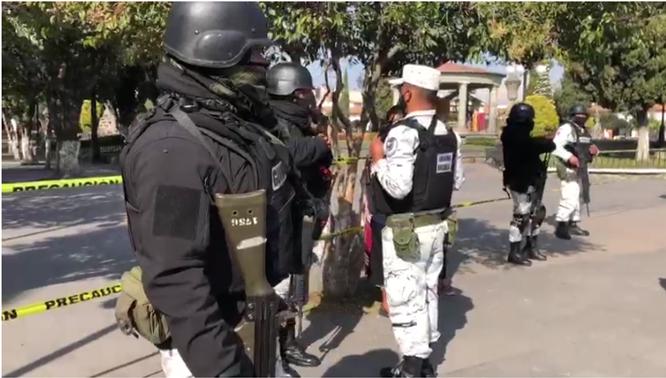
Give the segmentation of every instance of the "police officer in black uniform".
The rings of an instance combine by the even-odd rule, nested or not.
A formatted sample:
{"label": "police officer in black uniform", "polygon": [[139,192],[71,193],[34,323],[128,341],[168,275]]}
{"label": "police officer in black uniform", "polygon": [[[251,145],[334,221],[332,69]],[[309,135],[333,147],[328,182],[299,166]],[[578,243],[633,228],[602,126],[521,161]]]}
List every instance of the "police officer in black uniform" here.
{"label": "police officer in black uniform", "polygon": [[277,119],[277,126],[274,133],[284,140],[292,153],[295,165],[301,174],[309,192],[316,198],[325,198],[330,188],[330,176],[329,169],[332,162],[332,152],[326,140],[320,136],[326,131],[312,127],[318,122],[322,116],[316,107],[313,91],[312,77],[306,67],[293,63],[281,63],[271,68],[267,74],[267,91],[270,96],[270,104]]}
{"label": "police officer in black uniform", "polygon": [[[507,121],[507,125],[502,132],[501,139],[503,146],[504,162],[505,168],[503,175],[504,186],[511,191],[511,196],[513,200],[513,218],[511,222],[509,231],[510,251],[508,257],[508,262],[520,265],[531,265],[531,260],[546,260],[545,256],[538,251],[537,244],[538,233],[546,210],[540,205],[546,178],[547,168],[539,156],[544,153],[550,153],[556,148],[552,140],[544,138],[534,138],[529,135],[534,127],[535,112],[533,107],[526,103],[517,103],[511,109]],[[526,239],[523,248],[522,239]]]}
{"label": "police officer in black uniform", "polygon": [[295,192],[288,177],[291,171],[289,151],[266,131],[276,126],[265,92],[266,61],[262,55],[262,48],[270,43],[267,34],[267,21],[257,4],[246,2],[179,2],[173,4],[167,23],[164,42],[166,55],[158,70],[158,86],[162,94],[156,107],[131,128],[121,158],[130,237],[143,273],[142,280],[147,297],[155,308],[165,316],[171,333],[171,345],[162,346],[163,367],[174,364],[173,360],[182,358],[183,368],[166,376],[253,376],[253,368],[245,354],[242,341],[234,331],[244,311],[243,281],[235,261],[231,259],[222,224],[216,213],[213,198],[214,193],[233,194],[265,189],[268,198],[266,277],[273,286],[289,275],[291,256],[279,255],[280,251],[293,251],[291,207]]}
{"label": "police officer in black uniform", "polygon": [[[317,131],[312,126],[318,115],[314,102],[312,78],[308,70],[303,66],[293,63],[279,63],[267,71],[267,91],[270,96],[270,104],[277,119],[276,127],[271,131],[287,145],[294,160],[294,164],[301,176],[300,184],[298,188],[301,194],[295,210],[295,230],[302,233],[296,253],[302,257],[303,272],[286,279],[276,286],[276,292],[293,306],[305,304],[307,296],[307,282],[314,240],[319,238],[322,228],[328,217],[326,202],[330,181],[329,168],[332,161],[332,153],[326,141],[317,135]],[[318,366],[321,362],[316,356],[306,353],[305,348],[296,341],[295,332],[295,321],[291,318],[280,331],[280,349],[283,360],[288,363],[299,366]],[[303,227],[303,216],[311,218],[308,224],[314,224],[314,229]]]}

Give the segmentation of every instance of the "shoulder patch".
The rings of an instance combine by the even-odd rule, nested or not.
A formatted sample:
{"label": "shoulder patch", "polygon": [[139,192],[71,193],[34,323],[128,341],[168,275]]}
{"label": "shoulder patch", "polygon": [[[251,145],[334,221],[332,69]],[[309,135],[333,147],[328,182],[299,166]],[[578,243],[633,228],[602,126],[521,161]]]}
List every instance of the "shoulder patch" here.
{"label": "shoulder patch", "polygon": [[272,167],[271,171],[272,175],[272,187],[273,191],[280,189],[287,179],[288,174],[286,166],[280,160],[276,165]]}
{"label": "shoulder patch", "polygon": [[397,139],[394,137],[388,137],[385,143],[386,149],[386,150],[385,154],[388,156],[392,155],[395,151],[397,147]]}

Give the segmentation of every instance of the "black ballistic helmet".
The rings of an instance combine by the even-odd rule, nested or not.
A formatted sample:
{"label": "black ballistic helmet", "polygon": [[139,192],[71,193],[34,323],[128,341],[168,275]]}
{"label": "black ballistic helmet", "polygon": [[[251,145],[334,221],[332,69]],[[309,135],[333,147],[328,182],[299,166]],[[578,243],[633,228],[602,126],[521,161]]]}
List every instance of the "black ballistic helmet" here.
{"label": "black ballistic helmet", "polygon": [[577,105],[572,106],[570,110],[569,111],[569,117],[573,117],[577,115],[581,115],[588,116],[587,110],[586,107],[580,104],[575,104]]}
{"label": "black ballistic helmet", "polygon": [[306,68],[296,63],[288,62],[290,63],[280,63],[270,68],[267,73],[267,92],[272,95],[281,96],[286,96],[290,95],[295,91],[299,89],[312,89],[313,87],[312,76]]}
{"label": "black ballistic helmet", "polygon": [[514,104],[510,110],[508,118],[508,122],[515,123],[526,123],[530,122],[534,120],[535,114],[534,108],[530,105],[526,103],[520,103]]}
{"label": "black ballistic helmet", "polygon": [[267,32],[267,20],[257,3],[249,2],[173,2],[167,22],[164,40],[165,48],[168,54],[183,62],[197,67],[216,68],[224,68],[231,67],[239,63],[251,48],[271,45]]}

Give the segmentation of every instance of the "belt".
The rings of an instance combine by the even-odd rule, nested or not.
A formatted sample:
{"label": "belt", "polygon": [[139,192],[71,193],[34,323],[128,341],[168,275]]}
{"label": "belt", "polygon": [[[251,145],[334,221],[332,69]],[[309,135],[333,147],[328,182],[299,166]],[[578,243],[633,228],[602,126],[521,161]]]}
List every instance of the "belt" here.
{"label": "belt", "polygon": [[414,227],[418,227],[434,225],[440,223],[451,215],[452,211],[449,207],[448,209],[443,209],[411,213],[402,213],[389,216],[386,221],[386,226],[390,227],[395,226],[404,225],[404,222],[413,222]]}

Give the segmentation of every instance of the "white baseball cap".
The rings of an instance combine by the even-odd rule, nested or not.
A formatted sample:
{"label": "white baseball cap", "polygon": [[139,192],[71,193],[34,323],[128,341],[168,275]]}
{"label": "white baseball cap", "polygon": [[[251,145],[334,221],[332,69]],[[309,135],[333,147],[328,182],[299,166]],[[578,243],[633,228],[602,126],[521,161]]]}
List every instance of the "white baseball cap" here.
{"label": "white baseball cap", "polygon": [[392,83],[399,85],[406,83],[428,90],[435,91],[439,91],[441,73],[436,69],[428,66],[411,64],[403,65],[402,77]]}

